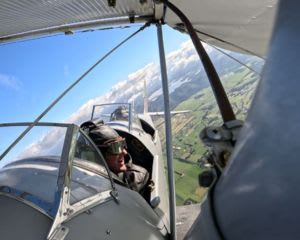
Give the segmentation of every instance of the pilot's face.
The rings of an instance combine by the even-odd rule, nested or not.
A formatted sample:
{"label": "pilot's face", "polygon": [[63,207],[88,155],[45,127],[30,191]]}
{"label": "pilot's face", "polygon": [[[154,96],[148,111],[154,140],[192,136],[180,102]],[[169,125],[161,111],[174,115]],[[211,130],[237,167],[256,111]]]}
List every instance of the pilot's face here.
{"label": "pilot's face", "polygon": [[127,154],[127,152],[125,148],[123,148],[121,152],[122,153],[117,154],[113,154],[109,153],[106,154],[106,161],[110,170],[116,174],[123,172],[127,170],[127,168],[125,164],[125,158],[124,158]]}

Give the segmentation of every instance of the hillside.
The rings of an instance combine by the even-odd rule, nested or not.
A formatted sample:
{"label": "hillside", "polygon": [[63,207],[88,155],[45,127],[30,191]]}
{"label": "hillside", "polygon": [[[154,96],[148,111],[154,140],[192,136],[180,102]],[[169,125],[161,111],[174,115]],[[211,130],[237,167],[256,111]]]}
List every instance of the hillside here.
{"label": "hillside", "polygon": [[[192,110],[190,114],[174,116],[172,120],[173,148],[175,175],[176,195],[177,205],[187,204],[201,201],[206,189],[200,188],[197,181],[199,173],[204,170],[199,167],[198,162],[206,149],[200,141],[198,136],[200,132],[205,126],[220,125],[222,122],[215,100],[210,87],[205,87],[177,105],[174,110]],[[258,79],[258,75],[244,67],[240,67],[235,70],[222,76],[222,81],[238,119],[245,119],[246,114],[251,102]],[[160,119],[156,121],[164,145],[164,122]]]}
{"label": "hillside", "polygon": [[[185,116],[177,116],[173,120],[173,136],[174,162],[176,173],[177,203],[182,204],[190,201],[195,202],[199,202],[203,194],[203,189],[198,188],[197,180],[199,172],[203,170],[197,166],[197,162],[201,157],[205,149],[199,141],[198,136],[202,128],[208,125],[221,124],[221,119],[205,73],[201,63],[191,41],[187,41],[180,46],[180,48],[168,54],[166,58],[169,83],[169,97],[172,110],[192,110],[192,113]],[[149,111],[163,111],[163,101],[160,68],[157,63],[150,63],[135,72],[127,76],[127,78],[113,86],[110,91],[103,95],[90,100],[82,106],[65,121],[80,124],[90,118],[90,114],[93,104],[117,102],[129,102],[134,103],[134,110],[137,114],[143,112],[144,82],[147,82],[147,94],[149,101]],[[205,47],[221,78],[225,86],[237,116],[242,119],[244,118],[252,98],[256,82],[258,77],[234,60],[213,48],[206,45]],[[260,71],[263,64],[262,60],[257,57],[230,52],[229,54],[240,61],[258,71]],[[164,128],[163,119],[157,119],[155,122],[163,140]]]}

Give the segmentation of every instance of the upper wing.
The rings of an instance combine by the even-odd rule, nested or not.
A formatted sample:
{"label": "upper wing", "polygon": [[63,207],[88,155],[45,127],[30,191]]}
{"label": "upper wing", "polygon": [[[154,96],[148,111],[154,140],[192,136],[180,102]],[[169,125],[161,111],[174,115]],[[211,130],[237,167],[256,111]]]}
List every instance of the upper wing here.
{"label": "upper wing", "polygon": [[[141,21],[144,22],[150,19],[159,19],[163,17],[163,5],[150,0],[117,0],[115,6],[109,6],[109,2],[115,2],[104,0],[94,0],[78,1],[62,0],[58,1],[54,0],[25,0],[21,1],[17,0],[4,0],[0,2],[0,42],[7,42],[22,38],[53,34],[53,33],[62,32],[68,33],[73,30],[80,29],[89,29],[103,26],[121,24]],[[265,57],[272,30],[274,16],[276,12],[277,0],[228,0],[224,1],[214,0],[171,0],[191,21],[201,39],[215,45],[228,49],[249,53]],[[185,30],[180,20],[168,8],[165,15],[165,22],[172,27],[182,30]]]}
{"label": "upper wing", "polygon": [[[172,0],[171,2],[179,8],[189,19],[198,33],[200,39],[217,46],[227,49],[259,56],[261,57],[265,56],[272,31],[274,19],[277,7],[277,0],[253,0],[249,1],[243,0],[228,0],[224,1],[214,0],[188,0],[184,1],[180,0]],[[165,21],[172,27],[182,29],[182,24],[178,17],[171,11],[166,11]]]}
{"label": "upper wing", "polygon": [[82,1],[60,0],[8,0],[4,0],[0,2],[0,42],[6,42],[13,41],[17,39],[47,35],[59,32],[63,32],[67,33],[73,30],[80,29],[89,29],[103,26],[121,24],[140,21],[141,19],[145,22],[147,18],[155,16],[160,17],[162,16],[162,6],[155,5],[152,1],[130,0],[117,0],[115,6],[110,5],[108,0],[86,0]]}

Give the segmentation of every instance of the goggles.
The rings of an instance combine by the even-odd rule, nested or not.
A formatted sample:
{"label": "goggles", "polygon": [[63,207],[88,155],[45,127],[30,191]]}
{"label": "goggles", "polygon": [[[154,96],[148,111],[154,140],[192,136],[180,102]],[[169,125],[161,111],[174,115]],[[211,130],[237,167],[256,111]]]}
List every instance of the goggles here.
{"label": "goggles", "polygon": [[123,139],[114,142],[108,143],[107,144],[107,153],[115,155],[118,154],[122,153],[123,149],[128,147],[127,146],[125,139],[121,138]]}

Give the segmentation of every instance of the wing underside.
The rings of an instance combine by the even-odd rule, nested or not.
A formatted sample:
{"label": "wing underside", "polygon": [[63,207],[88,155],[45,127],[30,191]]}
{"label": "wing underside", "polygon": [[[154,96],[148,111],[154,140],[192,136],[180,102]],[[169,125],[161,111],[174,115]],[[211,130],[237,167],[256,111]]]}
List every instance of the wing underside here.
{"label": "wing underside", "polygon": [[[249,1],[241,0],[229,0],[225,1],[213,0],[187,0],[189,1],[172,0],[171,2],[184,12],[192,23],[200,38],[200,39],[213,45],[219,46],[227,49],[259,56],[265,57],[272,31],[273,23],[277,8],[277,0],[253,0]],[[167,11],[165,17],[168,24],[173,27],[179,29],[184,29],[178,17],[171,11]]]}
{"label": "wing underside", "polygon": [[[5,0],[0,2],[0,42],[9,42],[25,38],[32,38],[43,35],[48,35],[56,33],[68,33],[71,31],[81,29],[92,29],[100,27],[141,22],[145,22],[151,20],[157,20],[165,17],[165,22],[170,26],[181,31],[185,31],[184,27],[178,17],[168,10],[163,14],[163,5],[149,0],[124,0],[120,1],[96,0],[75,1],[71,0],[27,0],[23,1],[13,0]],[[272,30],[273,20],[276,12],[277,0],[254,0],[250,1],[230,0],[225,1],[207,0],[190,0],[186,1],[172,0],[171,2],[184,12],[191,21],[201,40],[228,49],[265,57]]]}

